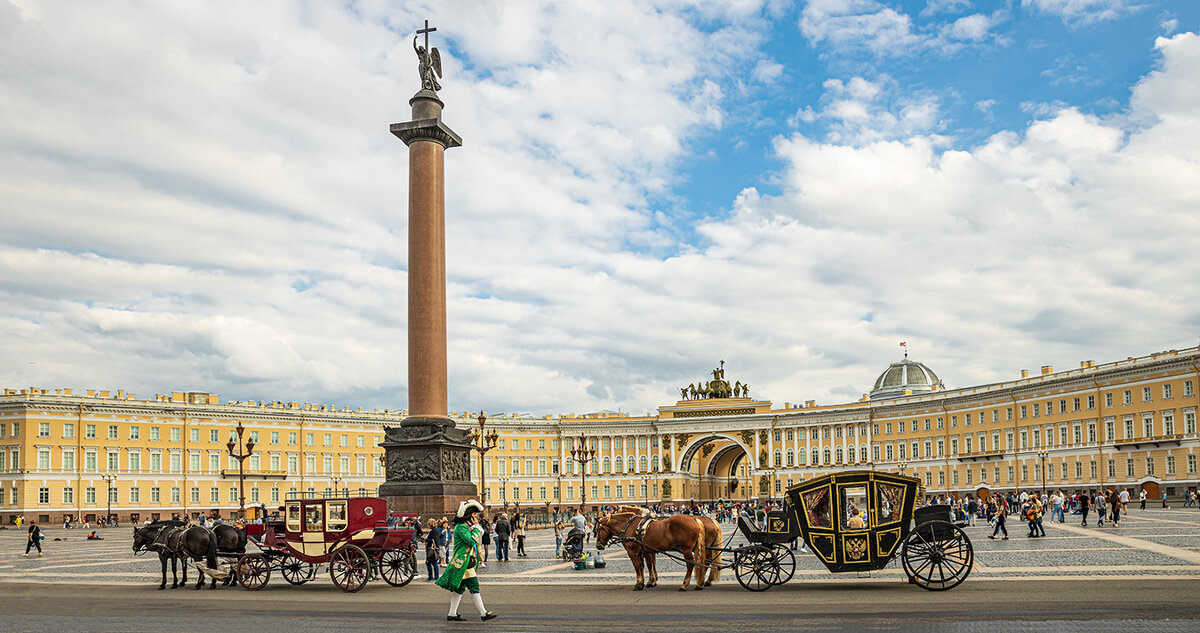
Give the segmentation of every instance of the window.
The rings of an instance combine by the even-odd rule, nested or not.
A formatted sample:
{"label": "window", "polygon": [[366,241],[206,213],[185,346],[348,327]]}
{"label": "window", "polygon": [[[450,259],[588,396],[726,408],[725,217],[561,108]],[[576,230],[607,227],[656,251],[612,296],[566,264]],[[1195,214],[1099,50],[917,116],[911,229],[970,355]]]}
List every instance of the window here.
{"label": "window", "polygon": [[[1078,412],[1081,410],[1081,402],[1080,398],[1076,397],[1073,400],[1073,411]],[[1065,409],[1062,411],[1065,412]]]}
{"label": "window", "polygon": [[1189,380],[1184,382],[1184,397],[1192,397],[1194,394],[1193,385],[1193,381]]}
{"label": "window", "polygon": [[46,438],[50,437],[50,423],[46,422],[42,422],[38,424],[38,437],[44,437]]}
{"label": "window", "polygon": [[96,487],[85,487],[85,503],[89,505],[96,505]]}
{"label": "window", "polygon": [[114,451],[107,453],[107,469],[111,471],[119,471],[119,453]]}
{"label": "window", "polygon": [[1132,390],[1123,390],[1123,404],[1128,405],[1132,404]]}
{"label": "window", "polygon": [[[97,457],[95,451],[85,451],[84,468],[88,471],[93,471],[97,470]],[[15,458],[13,467],[16,468]]]}
{"label": "window", "polygon": [[1163,385],[1162,388],[1163,398],[1164,400],[1172,398],[1172,385],[1168,383]]}
{"label": "window", "polygon": [[1113,407],[1113,400],[1112,393],[1105,393],[1105,407]]}
{"label": "window", "polygon": [[1027,417],[1027,406],[1025,405],[1021,405],[1020,408],[1020,418],[1022,419],[1026,419]]}
{"label": "window", "polygon": [[328,447],[332,446],[332,433],[323,433],[323,445]]}
{"label": "window", "polygon": [[73,487],[65,487],[62,492],[64,505],[69,505],[74,503],[74,491]]}
{"label": "window", "polygon": [[151,504],[157,504],[161,503],[161,489],[158,487],[151,487]]}
{"label": "window", "polygon": [[[73,471],[75,468],[75,454],[73,450],[65,450],[64,448],[62,455],[62,467],[63,471]],[[0,470],[3,470],[3,452],[0,450]]]}
{"label": "window", "polygon": [[892,423],[886,423],[885,426],[885,433],[889,435],[892,434]]}
{"label": "window", "polygon": [[305,434],[305,446],[315,446],[315,434],[310,432]]}
{"label": "window", "polygon": [[1163,413],[1163,434],[1169,436],[1174,434],[1173,413]]}
{"label": "window", "polygon": [[219,443],[219,430],[215,429],[210,429],[209,434],[209,443]]}
{"label": "window", "polygon": [[181,428],[170,428],[170,436],[171,442],[176,443],[180,442],[181,432],[180,434]]}
{"label": "window", "polygon": [[1023,464],[1021,467],[1021,481],[1024,482],[1028,481],[1028,466]]}
{"label": "window", "polygon": [[288,432],[288,445],[297,445],[298,441],[298,434],[295,432]]}
{"label": "window", "polygon": [[85,439],[96,439],[97,435],[96,426],[95,424],[86,424],[85,427]]}
{"label": "window", "polygon": [[191,429],[189,434],[191,443],[192,442],[198,443],[200,441],[199,436],[200,438],[200,431],[196,428]]}
{"label": "window", "polygon": [[1147,402],[1151,401],[1151,388],[1147,386],[1148,387],[1143,387],[1142,396],[1142,401]]}
{"label": "window", "polygon": [[1146,467],[1146,475],[1155,475],[1154,466],[1154,461],[1152,457],[1148,457],[1145,459]]}
{"label": "window", "polygon": [[1131,457],[1126,459],[1126,476],[1131,478],[1135,476],[1134,459]]}
{"label": "window", "polygon": [[1190,434],[1196,433],[1196,429],[1195,412],[1190,411],[1185,413],[1185,433]]}
{"label": "window", "polygon": [[1126,439],[1130,439],[1134,437],[1134,432],[1133,419],[1130,417],[1124,419],[1125,434],[1124,437]]}
{"label": "window", "polygon": [[1087,409],[1091,410],[1095,409],[1095,395],[1089,395],[1087,399]]}
{"label": "window", "polygon": [[39,470],[49,470],[50,466],[50,453],[49,449],[39,449],[37,453],[37,466]]}
{"label": "window", "polygon": [[1174,455],[1166,455],[1166,475],[1176,475],[1176,463]]}
{"label": "window", "polygon": [[1197,470],[1197,456],[1194,454],[1187,454],[1187,464],[1188,474],[1196,474]]}
{"label": "window", "polygon": [[1152,415],[1147,415],[1143,417],[1143,425],[1144,437],[1154,437],[1153,428],[1153,420]]}
{"label": "window", "polygon": [[1115,421],[1111,419],[1105,421],[1105,441],[1111,442],[1115,440]]}
{"label": "window", "polygon": [[[75,438],[75,423],[66,423],[64,425],[63,438]],[[3,437],[3,431],[4,425],[0,423],[0,437]]]}

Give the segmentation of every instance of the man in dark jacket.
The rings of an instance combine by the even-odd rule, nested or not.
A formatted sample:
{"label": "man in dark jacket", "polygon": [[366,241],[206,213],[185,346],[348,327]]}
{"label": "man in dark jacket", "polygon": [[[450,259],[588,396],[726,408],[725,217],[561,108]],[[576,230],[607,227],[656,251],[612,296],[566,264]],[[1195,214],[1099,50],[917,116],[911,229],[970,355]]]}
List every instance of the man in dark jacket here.
{"label": "man in dark jacket", "polygon": [[499,561],[509,561],[509,541],[511,533],[511,527],[506,514],[502,514],[499,519],[495,522],[496,544],[496,559]]}
{"label": "man in dark jacket", "polygon": [[29,552],[32,547],[36,547],[38,552],[38,556],[42,556],[42,552],[40,528],[36,524],[31,522],[28,531],[28,542],[25,552],[23,556],[28,557]]}

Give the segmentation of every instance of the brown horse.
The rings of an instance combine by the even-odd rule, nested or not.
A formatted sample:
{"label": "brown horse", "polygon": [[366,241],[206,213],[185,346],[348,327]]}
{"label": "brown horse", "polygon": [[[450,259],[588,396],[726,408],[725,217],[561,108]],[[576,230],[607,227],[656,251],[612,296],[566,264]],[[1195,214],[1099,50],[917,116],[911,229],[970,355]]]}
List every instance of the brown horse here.
{"label": "brown horse", "polygon": [[[706,516],[701,515],[696,517],[704,526],[706,557],[710,557],[708,561],[709,568],[707,577],[704,581],[704,586],[710,586],[719,580],[722,563],[723,552],[722,548],[722,531],[718,523]],[[648,575],[647,587],[656,586],[658,577],[656,565],[656,553],[651,551],[644,551],[643,556]]]}
{"label": "brown horse", "polygon": [[698,564],[702,567],[696,572],[696,591],[704,588],[703,567],[706,563],[706,536],[704,523],[696,518],[684,515],[677,515],[664,519],[651,519],[643,513],[631,510],[622,510],[598,519],[595,531],[597,547],[602,550],[610,541],[615,539],[623,544],[636,571],[637,581],[633,589],[640,590],[646,587],[644,569],[646,556],[662,552],[674,551],[681,554],[686,564],[686,573],[679,591],[686,591],[691,581],[693,570]]}

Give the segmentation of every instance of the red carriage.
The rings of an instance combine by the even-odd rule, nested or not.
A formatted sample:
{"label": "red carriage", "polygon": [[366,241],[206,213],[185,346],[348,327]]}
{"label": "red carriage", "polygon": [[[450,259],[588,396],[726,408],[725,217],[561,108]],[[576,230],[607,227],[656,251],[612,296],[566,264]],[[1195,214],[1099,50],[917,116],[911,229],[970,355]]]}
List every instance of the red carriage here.
{"label": "red carriage", "polygon": [[389,518],[385,500],[374,497],[347,497],[312,497],[288,499],[283,507],[283,520],[273,520],[246,526],[247,537],[258,546],[259,552],[242,555],[236,562],[238,582],[246,589],[257,590],[265,587],[274,569],[290,584],[299,585],[315,578],[320,565],[328,565],[333,583],[345,592],[357,592],[371,579],[377,577],[394,586],[405,586],[416,576],[415,529],[400,524],[417,516],[409,513],[394,513]]}

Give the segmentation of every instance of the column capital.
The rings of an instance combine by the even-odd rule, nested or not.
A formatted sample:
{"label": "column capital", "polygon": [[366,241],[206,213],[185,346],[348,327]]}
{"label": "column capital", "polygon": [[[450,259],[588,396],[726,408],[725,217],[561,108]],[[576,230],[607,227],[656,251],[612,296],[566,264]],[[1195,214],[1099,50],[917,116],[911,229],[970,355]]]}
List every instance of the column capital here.
{"label": "column capital", "polygon": [[390,132],[408,145],[421,140],[431,141],[441,144],[445,149],[462,146],[462,139],[438,118],[429,118],[399,123],[390,124]]}

